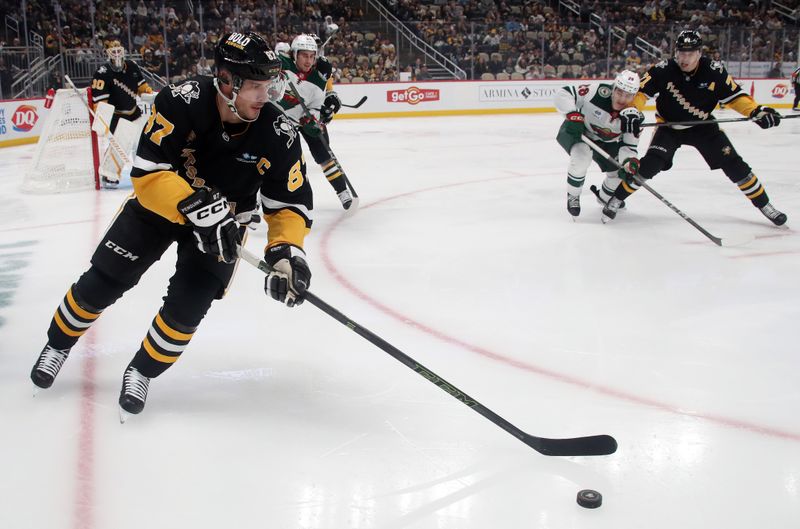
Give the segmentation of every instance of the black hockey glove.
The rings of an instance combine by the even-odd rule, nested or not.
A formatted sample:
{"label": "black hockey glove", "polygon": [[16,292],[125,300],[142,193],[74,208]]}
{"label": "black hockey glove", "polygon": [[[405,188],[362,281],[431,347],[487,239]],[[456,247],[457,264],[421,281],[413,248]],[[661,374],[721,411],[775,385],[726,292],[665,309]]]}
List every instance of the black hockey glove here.
{"label": "black hockey glove", "polygon": [[312,117],[308,116],[303,116],[299,121],[299,125],[305,134],[312,138],[317,138],[322,135],[323,125],[316,119]]}
{"label": "black hockey glove", "polygon": [[567,114],[565,124],[565,131],[569,136],[573,137],[576,141],[580,141],[585,130],[584,119],[584,115],[579,112],[575,111]]}
{"label": "black hockey glove", "polygon": [[217,256],[227,263],[233,263],[237,256],[237,247],[241,242],[239,226],[231,212],[227,199],[217,190],[202,188],[177,204],[178,209],[193,226],[198,248],[201,252]]}
{"label": "black hockey glove", "polygon": [[619,115],[620,120],[621,132],[633,134],[637,137],[641,134],[641,126],[644,121],[644,115],[637,109],[633,107],[629,107],[622,110]]}
{"label": "black hockey glove", "polygon": [[777,111],[770,107],[760,105],[751,112],[749,117],[764,130],[779,125],[781,118]]}
{"label": "black hockey glove", "polygon": [[264,259],[273,269],[265,279],[265,292],[274,299],[291,307],[302,304],[306,290],[310,286],[311,272],[305,260],[305,253],[298,247],[283,243],[266,249]]}
{"label": "black hockey glove", "polygon": [[322,122],[326,124],[332,120],[334,115],[341,109],[341,102],[335,90],[327,93],[324,103],[320,111],[320,117]]}

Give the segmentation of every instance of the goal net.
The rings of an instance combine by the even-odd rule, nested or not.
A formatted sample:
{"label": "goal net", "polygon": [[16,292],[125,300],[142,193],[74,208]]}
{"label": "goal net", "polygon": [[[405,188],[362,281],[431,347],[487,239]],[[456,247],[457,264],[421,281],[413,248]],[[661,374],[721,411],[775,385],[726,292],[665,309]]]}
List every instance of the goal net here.
{"label": "goal net", "polygon": [[70,89],[58,89],[55,95],[52,106],[46,118],[31,165],[26,172],[22,187],[23,191],[34,193],[58,193],[97,188],[97,140],[91,129],[91,118],[85,103],[91,104],[91,91],[87,89],[74,90]]}

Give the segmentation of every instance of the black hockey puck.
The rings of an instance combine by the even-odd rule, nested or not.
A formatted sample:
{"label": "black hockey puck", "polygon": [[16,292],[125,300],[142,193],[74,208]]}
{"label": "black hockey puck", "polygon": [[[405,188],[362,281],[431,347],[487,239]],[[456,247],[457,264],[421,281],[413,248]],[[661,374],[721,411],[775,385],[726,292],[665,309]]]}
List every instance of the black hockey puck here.
{"label": "black hockey puck", "polygon": [[589,489],[585,489],[578,492],[577,497],[577,503],[584,508],[593,509],[600,507],[602,504],[602,495],[598,492],[594,490]]}

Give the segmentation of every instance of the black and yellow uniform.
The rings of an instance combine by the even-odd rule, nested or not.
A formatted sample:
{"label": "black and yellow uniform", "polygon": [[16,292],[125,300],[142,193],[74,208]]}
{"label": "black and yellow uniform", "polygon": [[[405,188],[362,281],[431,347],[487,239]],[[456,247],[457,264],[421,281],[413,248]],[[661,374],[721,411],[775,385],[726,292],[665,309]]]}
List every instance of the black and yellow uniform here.
{"label": "black and yellow uniform", "polygon": [[[639,92],[634,99],[634,104],[641,110],[648,98],[656,96],[657,121],[663,122],[699,121],[713,119],[712,112],[718,104],[723,104],[748,117],[759,106],[749,95],[744,92],[720,62],[713,61],[706,57],[700,57],[697,68],[691,73],[683,72],[674,59],[662,61],[649,69],[642,78]],[[683,145],[690,145],[697,149],[711,169],[721,169],[757,208],[763,208],[769,201],[766,191],[748,165],[736,151],[725,133],[715,123],[688,127],[659,127],[654,134],[646,154],[641,160],[639,175],[647,180],[660,172],[671,168],[675,152]],[[615,196],[622,201],[639,188],[636,182],[624,182],[616,189]]]}
{"label": "black and yellow uniform", "polygon": [[115,131],[117,122],[121,118],[133,121],[140,117],[142,113],[137,104],[137,95],[153,92],[151,88],[147,83],[139,66],[132,61],[126,59],[121,70],[115,70],[110,63],[102,64],[95,73],[91,83],[93,103],[105,102],[115,107],[114,115],[110,124],[111,133]]}
{"label": "black and yellow uniform", "polygon": [[68,351],[105,308],[136,284],[144,273],[173,243],[177,243],[177,262],[164,301],[131,364],[146,377],[156,377],[177,360],[213,301],[222,297],[237,267],[198,250],[191,225],[178,210],[178,204],[200,188],[216,188],[226,197],[237,220],[246,224],[260,209],[268,223],[268,246],[286,243],[302,248],[305,236],[311,228],[312,192],[305,175],[305,165],[296,129],[277,108],[266,105],[255,122],[231,124],[222,122],[217,106],[217,93],[211,77],[199,77],[161,90],[155,101],[151,116],[144,128],[131,174],[134,194],[126,200],[91,259],[91,266],[70,289],[54,317],[48,332],[49,347]]}

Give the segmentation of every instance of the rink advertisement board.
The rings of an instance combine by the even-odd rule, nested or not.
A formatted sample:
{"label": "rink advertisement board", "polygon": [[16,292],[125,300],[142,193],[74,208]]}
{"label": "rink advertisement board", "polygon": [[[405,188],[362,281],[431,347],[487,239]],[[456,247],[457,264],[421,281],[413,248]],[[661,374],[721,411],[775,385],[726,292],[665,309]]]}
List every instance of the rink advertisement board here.
{"label": "rink advertisement board", "polygon": [[[558,89],[566,85],[578,86],[602,82],[597,80],[520,80],[516,81],[460,81],[348,84],[336,84],[335,88],[344,104],[353,104],[366,95],[368,100],[358,109],[342,108],[336,119],[361,118],[516,113],[556,112],[552,101]],[[741,79],[740,83],[744,91],[754,97],[757,102],[783,109],[790,107],[795,93],[788,79]]]}
{"label": "rink advertisement board", "polygon": [[36,142],[42,128],[48,110],[44,108],[44,99],[21,99],[19,100],[8,100],[0,101],[0,147]]}
{"label": "rink advertisement board", "polygon": [[[352,105],[367,95],[365,103],[358,109],[342,107],[336,119],[485,114],[554,112],[553,99],[558,89],[567,85],[577,86],[601,82],[594,80],[520,80],[516,81],[461,81],[336,84],[335,88],[343,103]],[[0,147],[36,142],[49,109],[44,108],[45,99],[0,100]],[[753,96],[758,103],[785,110],[791,107],[794,97],[794,88],[788,79],[739,79],[739,83],[744,91]]]}

